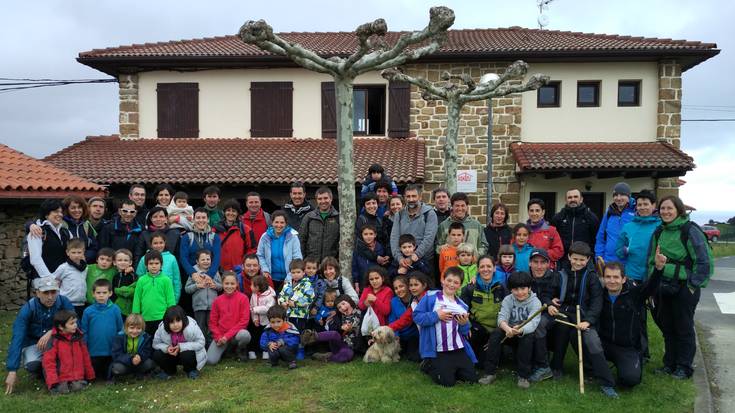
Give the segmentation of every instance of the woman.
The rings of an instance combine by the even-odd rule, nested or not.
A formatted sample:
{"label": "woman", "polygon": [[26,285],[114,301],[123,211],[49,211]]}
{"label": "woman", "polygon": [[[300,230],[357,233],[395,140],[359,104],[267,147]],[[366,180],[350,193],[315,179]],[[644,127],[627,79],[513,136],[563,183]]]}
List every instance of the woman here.
{"label": "woman", "polygon": [[[526,221],[530,231],[528,242],[532,247],[545,249],[549,255],[551,268],[556,268],[556,263],[564,256],[564,248],[560,237],[555,227],[546,222],[544,218],[545,214],[545,205],[542,199],[534,198],[529,201],[527,205],[529,219]],[[520,264],[516,261],[516,265]]]}
{"label": "woman", "polygon": [[66,262],[66,247],[67,243],[71,237],[69,230],[63,227],[63,212],[61,200],[53,199],[47,199],[41,204],[39,212],[39,219],[35,224],[40,230],[42,236],[34,235],[32,232],[28,234],[27,239],[29,258],[28,264],[21,264],[24,266],[30,266],[35,274],[31,274],[28,279],[40,277],[50,277],[55,270],[63,263]]}
{"label": "woman", "polygon": [[221,242],[221,259],[220,264],[223,270],[227,271],[234,270],[236,266],[243,267],[243,259],[248,249],[255,249],[257,244],[254,234],[243,222],[240,218],[241,213],[241,209],[236,199],[230,199],[223,204],[224,219],[213,227],[214,230],[220,238]]}
{"label": "woman", "polygon": [[178,257],[179,251],[179,240],[181,236],[181,230],[177,228],[170,228],[168,222],[168,214],[165,207],[155,206],[148,213],[146,220],[146,227],[139,238],[134,253],[134,265],[137,266],[139,261],[151,247],[151,238],[153,234],[158,231],[163,232],[166,236],[166,245],[165,250],[171,252],[174,256]]}
{"label": "woman", "polygon": [[166,208],[170,205],[174,192],[173,188],[167,184],[160,184],[153,190],[153,199],[156,200],[156,205],[161,207]]}
{"label": "woman", "polygon": [[[666,196],[659,202],[659,210],[662,226],[654,232],[648,260],[649,276],[655,269],[664,270],[655,299],[654,319],[664,337],[664,346],[663,367],[660,371],[669,374],[678,379],[685,379],[691,377],[693,371],[692,364],[696,349],[694,325],[694,315],[700,296],[700,288],[706,286],[713,271],[713,257],[705,236],[699,227],[691,223],[680,198],[673,196]],[[657,265],[656,259],[660,254],[665,258],[663,265]]]}
{"label": "woman", "polygon": [[501,245],[507,245],[511,244],[512,232],[510,227],[507,223],[508,219],[508,209],[503,203],[495,203],[491,209],[491,221],[484,230],[486,238],[489,244],[487,254],[491,256],[494,260],[497,260],[498,251]]}
{"label": "woman", "polygon": [[269,277],[273,280],[276,291],[279,291],[284,281],[289,273],[288,270],[290,264],[293,259],[301,259],[302,255],[297,231],[293,230],[287,223],[286,216],[284,211],[278,210],[271,215],[271,225],[266,232],[262,235],[258,244],[257,254],[263,275]]}
{"label": "woman", "polygon": [[[68,195],[61,202],[63,218],[62,225],[69,233],[71,238],[78,238],[84,241],[85,245],[85,261],[89,263],[95,263],[98,248],[97,243],[97,233],[93,226],[89,221],[89,210],[87,202],[81,197],[76,195]],[[40,237],[44,234],[38,222],[30,225],[29,231],[32,235]]]}
{"label": "woman", "polygon": [[[387,213],[383,219],[383,231],[387,236],[389,241],[390,236],[393,226],[393,217],[404,208],[404,198],[400,195],[392,195],[389,200],[389,213]],[[383,246],[385,250],[385,254],[390,257],[394,257],[390,249],[390,242],[386,242]]]}

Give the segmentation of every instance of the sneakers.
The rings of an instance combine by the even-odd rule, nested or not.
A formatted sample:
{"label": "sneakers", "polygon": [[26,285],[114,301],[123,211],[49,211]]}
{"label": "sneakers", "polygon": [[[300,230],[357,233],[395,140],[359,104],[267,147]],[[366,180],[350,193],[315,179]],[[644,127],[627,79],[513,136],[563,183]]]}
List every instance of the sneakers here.
{"label": "sneakers", "polygon": [[478,383],[485,385],[488,385],[493,383],[496,379],[496,375],[485,375],[478,380]]}
{"label": "sneakers", "polygon": [[69,387],[67,382],[61,382],[51,388],[50,391],[52,395],[68,394],[70,392]]}
{"label": "sneakers", "polygon": [[74,392],[83,390],[87,385],[88,384],[86,381],[82,380],[77,380],[79,381],[74,381],[70,383],[70,391]]}
{"label": "sneakers", "polygon": [[332,355],[332,353],[328,352],[324,353],[315,353],[312,355],[312,359],[320,361],[328,361],[328,360]]}
{"label": "sneakers", "polygon": [[297,365],[295,361],[293,361],[289,363],[288,368],[290,370],[296,369],[297,367]]}
{"label": "sneakers", "polygon": [[517,382],[517,386],[522,389],[527,389],[530,387],[530,383],[528,379],[523,378],[519,378]]}
{"label": "sneakers", "polygon": [[163,380],[170,380],[171,378],[172,377],[165,372],[163,371],[159,371],[155,376],[156,379]]}
{"label": "sneakers", "polygon": [[262,360],[269,360],[269,356],[268,352],[262,352]]}
{"label": "sneakers", "polygon": [[563,378],[563,371],[561,370],[552,370],[553,379],[555,380],[559,380]]}
{"label": "sneakers", "polygon": [[195,369],[187,373],[188,378],[194,380],[198,379],[200,375],[198,370]]}
{"label": "sneakers", "polygon": [[554,376],[550,368],[546,367],[544,368],[537,368],[532,374],[529,378],[530,383],[531,382],[540,382],[547,379],[551,378]]}
{"label": "sneakers", "polygon": [[253,351],[249,351],[248,353],[248,357],[250,360],[254,360],[257,359],[257,356],[255,352]]}
{"label": "sneakers", "polygon": [[663,366],[663,367],[655,369],[654,372],[654,373],[664,375],[671,375],[674,371],[671,367],[665,366]]}
{"label": "sneakers", "polygon": [[674,379],[683,380],[690,378],[690,374],[687,373],[683,368],[679,367],[674,371],[671,375]]}
{"label": "sneakers", "polygon": [[603,386],[601,386],[601,390],[604,395],[609,398],[614,399],[618,399],[619,397],[618,393],[616,391],[613,387]]}

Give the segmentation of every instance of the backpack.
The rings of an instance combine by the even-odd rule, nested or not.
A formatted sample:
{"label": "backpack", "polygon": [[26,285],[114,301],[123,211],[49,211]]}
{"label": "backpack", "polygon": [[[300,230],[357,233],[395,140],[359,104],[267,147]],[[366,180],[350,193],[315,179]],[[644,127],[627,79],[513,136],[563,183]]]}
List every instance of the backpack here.
{"label": "backpack", "polygon": [[[694,227],[697,229],[705,240],[705,245],[711,256],[711,247],[703,230],[698,224],[692,221],[689,221],[680,226],[680,240],[686,252],[686,256],[683,261],[668,260],[677,266],[675,276],[678,281],[679,267],[683,265],[686,269],[693,270],[694,260],[689,254],[688,246],[690,228]],[[663,225],[659,225],[656,229],[653,234],[655,245],[658,245],[660,237],[663,231]],[[713,274],[709,273],[708,278]]]}

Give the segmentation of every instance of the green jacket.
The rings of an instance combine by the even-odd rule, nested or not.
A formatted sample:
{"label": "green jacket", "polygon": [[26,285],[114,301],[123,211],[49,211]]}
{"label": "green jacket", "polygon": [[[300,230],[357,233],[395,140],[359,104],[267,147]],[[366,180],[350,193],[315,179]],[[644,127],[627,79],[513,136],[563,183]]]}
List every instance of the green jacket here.
{"label": "green jacket", "polygon": [[450,226],[452,222],[461,222],[465,228],[464,242],[471,244],[476,248],[478,256],[484,255],[488,249],[488,243],[485,234],[483,225],[476,219],[467,215],[463,220],[459,221],[456,220],[451,216],[443,221],[438,227],[436,237],[436,253],[438,254],[440,249],[446,242]]}
{"label": "green jacket", "polygon": [[113,278],[117,271],[114,266],[104,270],[98,268],[97,264],[92,264],[87,267],[86,285],[87,287],[86,300],[88,304],[93,304],[95,301],[93,295],[93,283],[98,279],[104,278],[111,282]]}
{"label": "green jacket", "polygon": [[478,324],[489,331],[494,330],[498,325],[497,321],[502,302],[506,292],[501,283],[496,283],[493,287],[488,290],[483,290],[475,284],[469,284],[462,289],[460,298],[469,306],[470,320],[474,325]]}
{"label": "green jacket", "polygon": [[[706,287],[714,269],[714,260],[705,235],[694,225],[690,225],[688,235],[687,245],[682,245],[682,238],[681,227],[689,221],[689,217],[678,217],[669,224],[662,223],[662,230],[657,240],[655,233],[652,238],[648,261],[648,273],[650,278],[655,268],[654,262],[657,245],[661,248],[661,253],[668,258],[663,273],[664,278],[672,279],[677,275],[679,280],[687,280],[687,284],[691,287],[698,288]],[[690,257],[693,265],[689,268],[682,264]]]}
{"label": "green jacket", "polygon": [[471,280],[474,280],[478,272],[478,268],[477,264],[473,264],[469,265],[458,265],[458,267],[464,271],[464,277],[461,286],[461,289],[471,283]]}
{"label": "green jacket", "polygon": [[207,210],[209,221],[209,225],[213,227],[221,222],[224,218],[224,214],[223,210],[218,207],[213,208],[211,209],[205,205],[205,207],[203,207]]}
{"label": "green jacket", "polygon": [[162,320],[165,312],[167,308],[176,304],[173,291],[173,286],[171,281],[168,277],[160,274],[155,276],[148,273],[139,278],[136,284],[132,309],[132,313],[140,313],[145,321],[149,321]]}
{"label": "green jacket", "polygon": [[[182,287],[179,266],[177,259],[171,252],[167,251],[162,252],[163,261],[161,269],[161,273],[171,279],[176,303],[178,303],[180,298]],[[146,273],[145,260],[141,258],[136,269],[136,273],[139,277]]]}

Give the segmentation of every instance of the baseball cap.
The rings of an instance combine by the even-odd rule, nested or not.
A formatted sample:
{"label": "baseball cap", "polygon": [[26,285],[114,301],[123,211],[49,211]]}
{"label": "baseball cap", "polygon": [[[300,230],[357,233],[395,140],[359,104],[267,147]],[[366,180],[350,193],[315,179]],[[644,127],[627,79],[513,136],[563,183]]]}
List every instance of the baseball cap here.
{"label": "baseball cap", "polygon": [[543,258],[548,261],[550,261],[550,259],[546,250],[541,248],[534,248],[531,253],[529,259],[529,261],[533,259],[534,257],[539,256]]}
{"label": "baseball cap", "polygon": [[34,289],[42,292],[54,290],[58,290],[59,286],[57,280],[52,277],[42,277],[34,280],[33,285]]}

